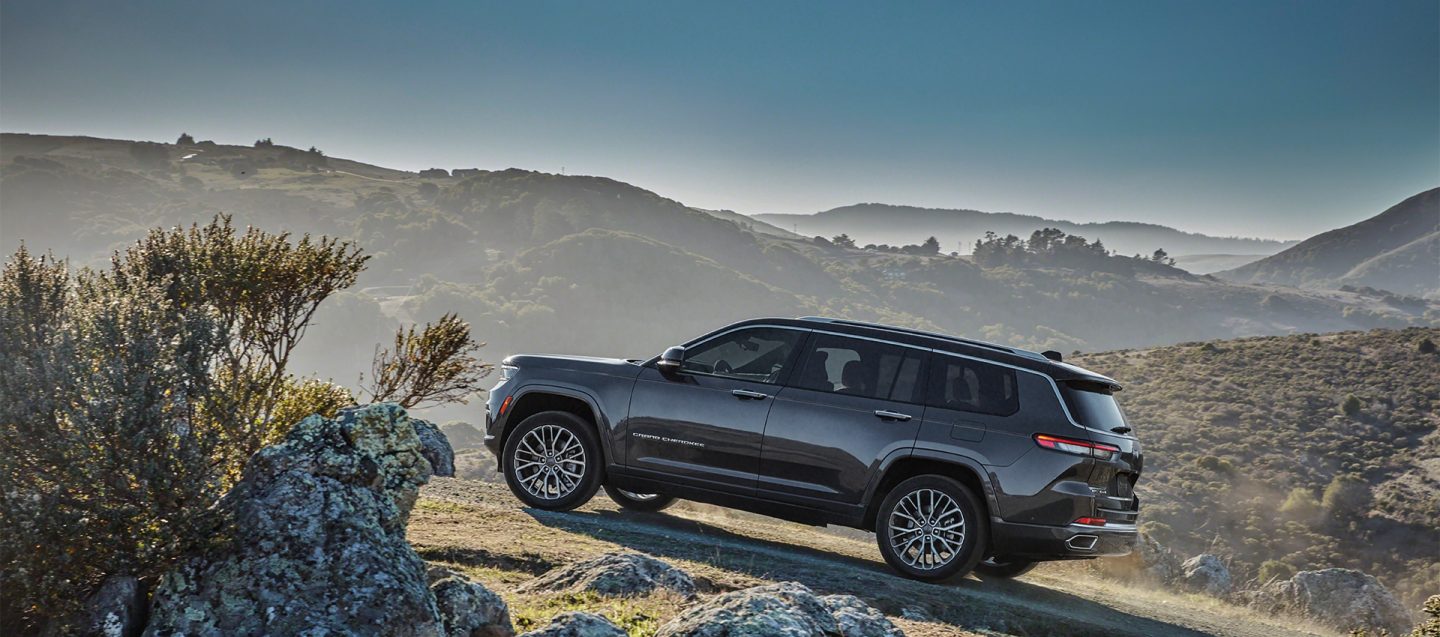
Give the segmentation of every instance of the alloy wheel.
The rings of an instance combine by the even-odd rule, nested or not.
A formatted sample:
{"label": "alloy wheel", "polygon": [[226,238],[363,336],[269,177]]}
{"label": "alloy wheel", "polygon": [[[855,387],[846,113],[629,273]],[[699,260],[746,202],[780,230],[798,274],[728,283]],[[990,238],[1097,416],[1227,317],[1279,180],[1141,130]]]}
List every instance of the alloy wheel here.
{"label": "alloy wheel", "polygon": [[896,503],[889,515],[889,541],[896,556],[906,565],[919,570],[935,570],[948,565],[965,547],[967,529],[965,517],[959,505],[948,495],[936,489],[924,488],[908,493]]}
{"label": "alloy wheel", "polygon": [[583,447],[575,435],[561,426],[546,424],[526,432],[516,447],[512,461],[516,480],[527,493],[539,499],[554,500],[562,498],[573,492],[580,484],[585,472],[587,458]]}

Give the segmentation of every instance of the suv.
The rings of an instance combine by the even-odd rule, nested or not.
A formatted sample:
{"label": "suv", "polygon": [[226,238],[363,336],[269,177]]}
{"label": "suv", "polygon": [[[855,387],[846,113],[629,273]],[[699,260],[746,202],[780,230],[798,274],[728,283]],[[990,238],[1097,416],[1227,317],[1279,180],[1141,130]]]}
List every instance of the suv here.
{"label": "suv", "polygon": [[1135,541],[1138,499],[1131,490],[1142,469],[1141,449],[1113,395],[1121,387],[1112,379],[1063,362],[1057,352],[1036,353],[992,344],[894,327],[827,318],[755,319],[730,325],[644,361],[526,354],[508,357],[487,403],[486,445],[496,454],[511,491],[528,506],[565,511],[584,504],[600,489],[626,510],[659,511],[679,497],[811,524],[835,524],[874,531],[883,557],[899,573],[921,580],[953,579],[974,570],[987,577],[1015,577],[1042,561],[1129,554]]}

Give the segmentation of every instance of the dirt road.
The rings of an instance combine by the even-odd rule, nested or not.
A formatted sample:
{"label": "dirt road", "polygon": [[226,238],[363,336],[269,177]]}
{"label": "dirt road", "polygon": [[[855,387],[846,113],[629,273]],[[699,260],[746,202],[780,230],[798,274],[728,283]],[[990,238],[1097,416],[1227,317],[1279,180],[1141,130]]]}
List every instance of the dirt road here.
{"label": "dirt road", "polygon": [[[821,593],[847,593],[859,596],[895,620],[910,635],[1208,635],[1246,637],[1330,634],[1288,619],[1257,616],[1245,610],[1207,598],[1134,588],[1094,577],[1078,564],[1047,565],[1015,581],[982,581],[972,578],[948,585],[925,584],[893,576],[881,559],[873,542],[767,518],[683,505],[661,514],[622,513],[602,494],[577,512],[555,513],[523,508],[503,485],[439,478],[425,488],[409,528],[410,538],[425,559],[461,566],[509,599],[516,585],[555,566],[618,548],[645,552],[671,562],[702,578],[702,585],[717,592],[775,581],[796,580]],[[643,635],[679,610],[679,604],[662,601],[616,609],[638,615],[626,627]],[[584,604],[585,600],[518,599],[510,602],[522,615]]]}

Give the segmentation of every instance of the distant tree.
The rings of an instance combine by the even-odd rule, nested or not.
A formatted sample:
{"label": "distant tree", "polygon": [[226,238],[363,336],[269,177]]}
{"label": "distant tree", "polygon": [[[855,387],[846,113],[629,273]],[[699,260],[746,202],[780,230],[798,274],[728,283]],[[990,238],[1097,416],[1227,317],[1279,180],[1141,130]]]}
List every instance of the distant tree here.
{"label": "distant tree", "polygon": [[846,234],[842,233],[832,238],[831,241],[835,245],[846,248],[856,248],[856,242]]}
{"label": "distant tree", "polygon": [[275,146],[275,145],[271,138],[266,138],[257,140],[254,144],[254,148],[271,148]]}
{"label": "distant tree", "polygon": [[1150,258],[1150,261],[1167,265],[1174,266],[1176,262],[1176,260],[1170,257],[1164,249],[1156,249]]}
{"label": "distant tree", "polygon": [[324,157],[324,152],[312,145],[306,152],[310,155],[318,157]]}
{"label": "distant tree", "polygon": [[1422,354],[1433,354],[1438,350],[1436,345],[1430,338],[1424,338],[1419,343],[1417,347],[1418,351]]}
{"label": "distant tree", "polygon": [[193,145],[196,143],[194,138],[190,134],[186,133],[182,133],[176,141],[176,145]]}
{"label": "distant tree", "polygon": [[920,246],[920,254],[933,255],[939,254],[940,250],[940,243],[936,237],[930,235]]}
{"label": "distant tree", "polygon": [[1363,406],[1359,398],[1353,394],[1349,394],[1344,400],[1341,405],[1341,411],[1345,416],[1354,417],[1359,414]]}
{"label": "distant tree", "polygon": [[407,408],[426,403],[435,405],[467,401],[468,397],[480,389],[479,382],[491,372],[491,366],[474,356],[483,345],[472,340],[469,325],[453,314],[447,314],[434,324],[426,324],[418,334],[414,325],[398,330],[391,349],[377,349],[368,388],[372,402],[393,401]]}

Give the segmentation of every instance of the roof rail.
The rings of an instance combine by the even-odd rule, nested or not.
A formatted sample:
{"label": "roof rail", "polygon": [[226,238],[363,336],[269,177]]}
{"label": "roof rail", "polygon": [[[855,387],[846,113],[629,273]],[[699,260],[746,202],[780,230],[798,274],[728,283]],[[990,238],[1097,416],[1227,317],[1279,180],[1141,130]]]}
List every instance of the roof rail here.
{"label": "roof rail", "polygon": [[868,328],[933,338],[975,346],[1023,356],[1031,358],[1044,359],[1041,355],[1026,350],[1013,348],[993,343],[932,332],[888,325],[828,317],[810,316],[803,316],[797,320],[802,320],[835,324]]}

